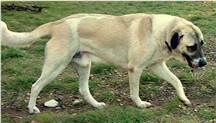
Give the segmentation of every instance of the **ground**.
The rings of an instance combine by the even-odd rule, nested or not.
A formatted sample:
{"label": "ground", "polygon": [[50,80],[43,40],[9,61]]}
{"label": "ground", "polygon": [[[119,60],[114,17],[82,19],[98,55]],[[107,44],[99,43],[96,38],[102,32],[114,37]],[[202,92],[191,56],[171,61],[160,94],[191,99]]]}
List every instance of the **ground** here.
{"label": "ground", "polygon": [[[1,113],[2,123],[24,122],[39,123],[59,123],[82,122],[94,123],[107,122],[126,122],[130,123],[135,122],[145,122],[149,123],[160,122],[170,123],[174,122],[191,123],[207,122],[211,123],[216,122],[216,38],[216,2],[2,2],[2,20],[6,22],[10,30],[21,32],[22,31],[30,31],[41,24],[56,20],[69,15],[77,13],[98,13],[120,15],[132,13],[154,13],[169,14],[179,16],[188,19],[198,26],[203,32],[205,40],[204,51],[208,61],[208,65],[204,68],[198,71],[192,72],[188,66],[180,63],[174,59],[168,61],[169,68],[179,77],[183,84],[186,94],[193,104],[191,107],[186,107],[179,101],[173,88],[167,83],[145,69],[143,73],[140,84],[140,97],[144,100],[151,102],[153,107],[146,109],[141,109],[136,107],[129,97],[129,86],[128,82],[127,71],[117,66],[100,64],[99,66],[94,64],[91,70],[90,85],[90,89],[92,94],[98,101],[102,101],[106,103],[107,107],[101,110],[95,109],[84,101],[74,105],[73,102],[78,99],[82,99],[78,91],[78,77],[72,66],[69,65],[63,73],[50,84],[43,89],[38,98],[37,105],[43,113],[35,115],[29,115],[27,107],[31,86],[37,79],[40,75],[44,57],[44,48],[46,43],[49,39],[49,36],[41,39],[31,46],[24,48],[1,47],[1,74]],[[46,108],[42,103],[55,98],[59,103],[58,107],[54,108]],[[38,6],[42,8],[40,11],[31,6]]]}

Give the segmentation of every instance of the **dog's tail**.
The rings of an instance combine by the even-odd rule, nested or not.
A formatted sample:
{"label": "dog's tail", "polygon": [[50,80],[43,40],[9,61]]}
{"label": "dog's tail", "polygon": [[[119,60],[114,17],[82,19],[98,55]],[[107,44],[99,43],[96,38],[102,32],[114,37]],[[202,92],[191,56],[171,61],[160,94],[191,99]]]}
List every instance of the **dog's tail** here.
{"label": "dog's tail", "polygon": [[31,32],[13,32],[9,30],[8,29],[6,23],[5,24],[2,20],[1,22],[1,44],[7,46],[28,46],[35,42],[35,41],[41,37],[48,35],[51,35],[52,22],[42,25],[38,27],[34,30]]}

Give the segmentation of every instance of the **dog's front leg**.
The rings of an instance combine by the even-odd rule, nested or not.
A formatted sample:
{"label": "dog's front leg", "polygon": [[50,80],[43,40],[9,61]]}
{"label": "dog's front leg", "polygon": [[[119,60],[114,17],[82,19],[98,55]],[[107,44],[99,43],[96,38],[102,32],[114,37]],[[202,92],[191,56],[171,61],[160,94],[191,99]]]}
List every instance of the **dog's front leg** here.
{"label": "dog's front leg", "polygon": [[189,105],[191,105],[191,102],[190,101],[186,96],[184,92],[183,87],[181,82],[168,68],[165,63],[166,62],[160,62],[162,63],[158,63],[153,65],[149,67],[150,70],[156,74],[161,78],[165,80],[173,86],[177,92],[178,96],[179,96],[180,100],[184,102],[184,104]]}
{"label": "dog's front leg", "polygon": [[151,103],[144,101],[141,100],[139,96],[139,85],[140,77],[142,73],[142,69],[137,68],[133,67],[132,67],[128,69],[129,78],[130,90],[130,95],[131,99],[135,102],[137,106],[143,108],[150,107],[151,105]]}
{"label": "dog's front leg", "polygon": [[79,90],[81,94],[87,102],[91,104],[92,106],[100,109],[104,107],[105,105],[106,107],[105,103],[96,101],[92,96],[90,92],[88,83],[89,79],[90,71],[91,67],[91,63],[87,64],[89,65],[84,66],[74,65],[74,66],[77,71],[79,75]]}

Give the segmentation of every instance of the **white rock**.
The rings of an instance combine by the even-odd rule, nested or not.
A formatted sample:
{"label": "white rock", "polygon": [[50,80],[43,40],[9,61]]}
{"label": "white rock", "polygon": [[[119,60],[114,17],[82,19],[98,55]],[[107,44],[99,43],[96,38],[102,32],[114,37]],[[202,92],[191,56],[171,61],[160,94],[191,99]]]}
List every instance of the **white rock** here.
{"label": "white rock", "polygon": [[53,99],[51,100],[46,102],[43,104],[47,107],[52,107],[50,108],[55,107],[59,104],[58,103],[56,100]]}
{"label": "white rock", "polygon": [[82,99],[76,99],[73,103],[73,105],[75,105],[83,101]]}

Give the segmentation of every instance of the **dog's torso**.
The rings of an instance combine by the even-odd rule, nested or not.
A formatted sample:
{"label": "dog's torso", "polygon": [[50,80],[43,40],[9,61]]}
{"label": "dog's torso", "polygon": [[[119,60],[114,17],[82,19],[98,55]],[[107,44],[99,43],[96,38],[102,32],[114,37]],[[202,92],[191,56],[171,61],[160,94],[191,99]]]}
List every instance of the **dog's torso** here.
{"label": "dog's torso", "polygon": [[[170,57],[161,45],[161,42],[164,42],[166,39],[166,31],[167,25],[170,25],[176,17],[171,16],[167,15],[159,15],[137,14],[133,14],[121,16],[104,15],[96,14],[77,14],[79,15],[74,15],[55,22],[53,24],[66,25],[63,27],[67,28],[72,42],[76,42],[78,45],[77,53],[72,60],[84,66],[89,63],[89,60],[93,62],[106,62],[111,63],[127,68],[128,63],[132,61],[132,64],[139,64],[144,67],[153,64],[158,61],[165,60]],[[60,34],[65,32],[58,29],[56,33]],[[74,43],[71,44],[74,45]]]}

